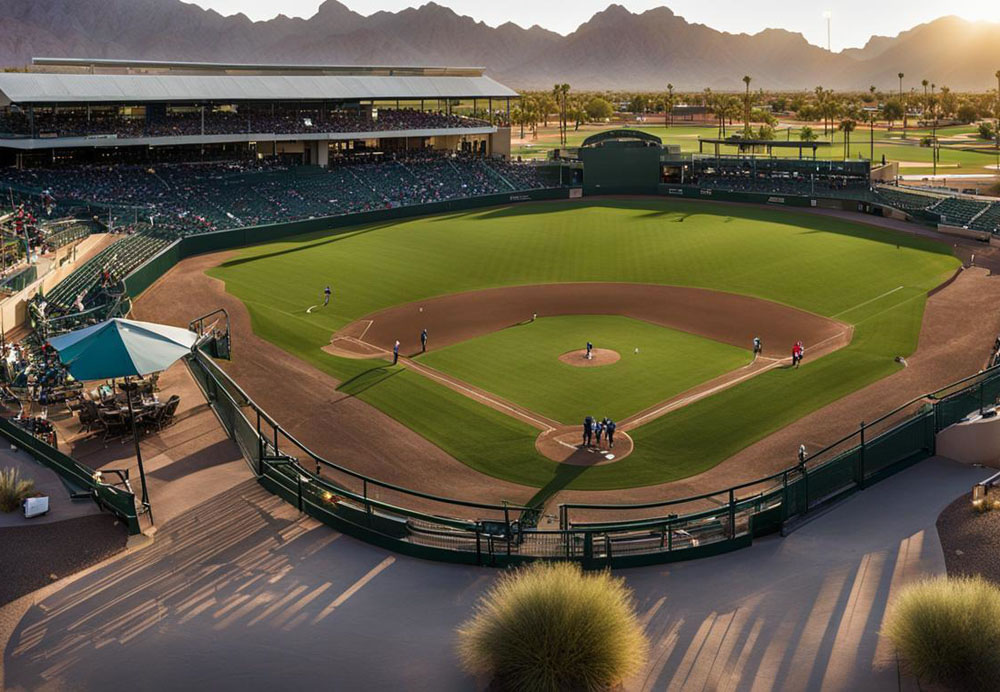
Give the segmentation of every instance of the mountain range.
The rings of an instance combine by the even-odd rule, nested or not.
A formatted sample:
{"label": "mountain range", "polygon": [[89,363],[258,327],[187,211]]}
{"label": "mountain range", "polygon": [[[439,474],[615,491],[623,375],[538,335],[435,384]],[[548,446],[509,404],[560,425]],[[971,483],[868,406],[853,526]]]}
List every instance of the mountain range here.
{"label": "mountain range", "polygon": [[420,7],[363,16],[335,0],[327,0],[310,19],[279,17],[255,23],[242,14],[227,16],[177,0],[0,0],[0,66],[26,66],[34,56],[249,62],[485,66],[490,75],[517,89],[550,88],[555,82],[569,82],[575,90],[663,90],[668,82],[680,90],[742,90],[742,76],[752,75],[754,88],[791,90],[810,89],[818,85],[839,90],[898,87],[897,72],[905,72],[911,87],[924,79],[959,90],[983,90],[996,87],[995,73],[1000,67],[1000,24],[944,17],[892,37],[873,36],[865,47],[834,53],[808,43],[802,35],[775,28],[752,34],[731,34],[685,20],[664,6],[637,14],[613,4],[565,36],[536,26],[525,28],[510,22],[494,28],[431,2]]}

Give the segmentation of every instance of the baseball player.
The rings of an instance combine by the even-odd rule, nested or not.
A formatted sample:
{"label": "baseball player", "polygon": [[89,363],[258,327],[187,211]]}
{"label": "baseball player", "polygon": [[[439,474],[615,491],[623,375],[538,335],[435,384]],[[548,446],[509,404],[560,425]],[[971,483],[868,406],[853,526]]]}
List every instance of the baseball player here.
{"label": "baseball player", "polygon": [[396,365],[398,363],[400,344],[401,343],[396,339],[393,349],[393,365]]}
{"label": "baseball player", "polygon": [[589,340],[586,344],[586,356],[587,360],[592,359],[592,355],[593,345]]}
{"label": "baseball player", "polygon": [[606,419],[605,428],[605,434],[609,449],[613,449],[614,445],[614,434],[616,430],[616,423],[610,419]]}
{"label": "baseball player", "polygon": [[324,290],[324,307],[328,306],[331,298],[332,292],[331,286],[327,285]]}
{"label": "baseball player", "polygon": [[594,422],[592,417],[587,415],[583,423],[583,445],[587,447],[591,446],[593,430],[593,424]]}
{"label": "baseball player", "polygon": [[753,339],[753,354],[755,357],[762,354],[762,342],[759,336],[755,336]]}
{"label": "baseball player", "polygon": [[427,343],[428,337],[428,332],[426,328],[422,330],[420,338],[422,352],[426,352]]}

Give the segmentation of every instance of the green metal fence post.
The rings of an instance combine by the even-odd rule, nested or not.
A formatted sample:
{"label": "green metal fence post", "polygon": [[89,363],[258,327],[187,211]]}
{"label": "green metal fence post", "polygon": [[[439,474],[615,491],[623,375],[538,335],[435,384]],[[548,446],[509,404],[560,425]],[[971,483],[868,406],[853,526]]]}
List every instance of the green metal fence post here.
{"label": "green metal fence post", "polygon": [[789,509],[788,482],[788,473],[787,469],[782,472],[782,519],[784,520],[789,517]]}
{"label": "green metal fence post", "polygon": [[506,548],[507,555],[509,556],[511,551],[511,528],[509,516],[509,510],[507,501],[503,502],[504,509]]}
{"label": "green metal fence post", "polygon": [[264,471],[264,466],[265,446],[264,439],[261,433],[261,414],[259,410],[257,410],[257,419],[256,423],[257,433],[258,459],[258,475],[263,475]]}
{"label": "green metal fence post", "polygon": [[728,512],[729,516],[730,539],[736,539],[736,528],[735,524],[736,520],[736,514],[735,493],[734,489],[730,488],[729,493],[729,508]]}
{"label": "green metal fence post", "polygon": [[865,488],[865,452],[866,448],[865,433],[865,425],[864,421],[861,421],[860,426],[860,448],[856,478],[856,482],[860,490]]}

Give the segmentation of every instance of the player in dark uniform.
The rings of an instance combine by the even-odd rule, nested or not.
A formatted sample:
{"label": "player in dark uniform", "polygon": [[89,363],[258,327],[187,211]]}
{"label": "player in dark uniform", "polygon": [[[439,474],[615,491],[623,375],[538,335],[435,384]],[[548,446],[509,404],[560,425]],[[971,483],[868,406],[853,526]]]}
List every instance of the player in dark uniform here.
{"label": "player in dark uniform", "polygon": [[396,365],[398,363],[400,344],[401,343],[396,339],[393,349],[393,365]]}
{"label": "player in dark uniform", "polygon": [[427,342],[428,338],[428,334],[427,329],[423,329],[420,337],[422,352],[426,352]]}
{"label": "player in dark uniform", "polygon": [[583,423],[583,445],[589,447],[591,446],[593,430],[593,424],[594,422],[592,417],[587,415]]}
{"label": "player in dark uniform", "polygon": [[324,307],[328,306],[331,298],[332,292],[331,288],[328,284],[324,290]]}
{"label": "player in dark uniform", "polygon": [[609,449],[613,449],[614,445],[614,436],[616,429],[616,424],[612,419],[607,419],[605,425],[605,434]]}

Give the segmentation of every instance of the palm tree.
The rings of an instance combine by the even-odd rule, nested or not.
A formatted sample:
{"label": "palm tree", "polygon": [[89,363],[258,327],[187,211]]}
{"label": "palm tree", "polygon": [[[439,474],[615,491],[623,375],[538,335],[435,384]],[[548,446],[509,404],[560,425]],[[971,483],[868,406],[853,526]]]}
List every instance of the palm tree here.
{"label": "palm tree", "polygon": [[670,83],[667,84],[668,96],[665,105],[665,129],[669,128],[670,124],[672,124],[672,111],[674,104],[674,98],[673,94],[674,90],[674,86]]}
{"label": "palm tree", "polygon": [[898,73],[899,83],[899,98],[901,106],[903,110],[903,139],[906,139],[907,116],[907,106],[903,94],[903,86],[902,81],[905,75],[902,71]]}
{"label": "palm tree", "polygon": [[874,105],[873,109],[869,111],[870,137],[870,161],[874,162],[874,125],[878,112],[878,101],[876,97],[876,87],[871,84],[870,91],[872,101]]}
{"label": "palm tree", "polygon": [[745,122],[744,136],[748,136],[750,132],[750,86],[752,79],[749,75],[745,75],[742,80],[746,85],[745,108],[744,106],[745,116],[744,118]]}
{"label": "palm tree", "polygon": [[928,79],[923,79],[921,83],[924,89],[924,104],[923,110],[924,118],[926,121],[927,104],[927,100],[928,96],[927,91],[929,83]]}
{"label": "palm tree", "polygon": [[567,107],[568,103],[568,96],[571,88],[569,84],[565,83],[558,86],[559,91],[561,108],[561,144],[566,145],[568,142],[568,111]]}
{"label": "palm tree", "polygon": [[850,137],[850,133],[853,132],[856,127],[856,121],[851,118],[847,118],[842,120],[838,128],[840,131],[844,132],[845,137],[844,144],[844,159],[847,160],[850,155],[849,147]]}

